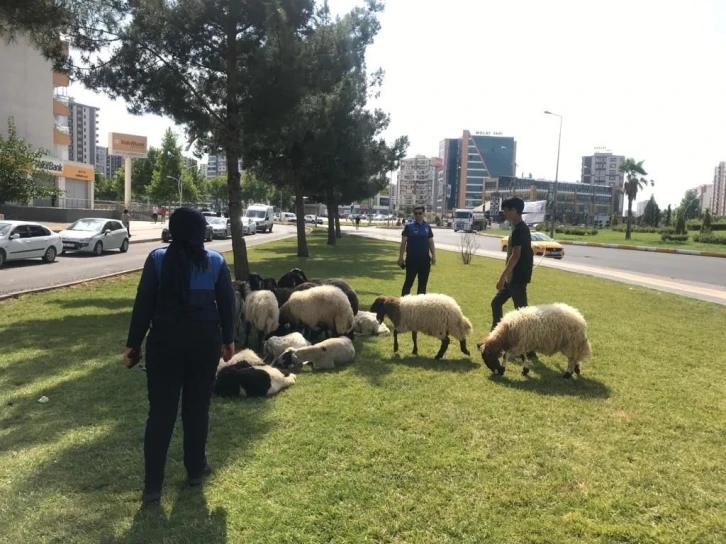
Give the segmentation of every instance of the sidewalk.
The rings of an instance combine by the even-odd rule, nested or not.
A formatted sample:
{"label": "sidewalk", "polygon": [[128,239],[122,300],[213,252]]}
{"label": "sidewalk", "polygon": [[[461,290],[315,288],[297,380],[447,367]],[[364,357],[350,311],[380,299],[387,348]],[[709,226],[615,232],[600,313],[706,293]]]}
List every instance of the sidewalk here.
{"label": "sidewalk", "polygon": [[[141,243],[155,241],[161,241],[161,237],[163,228],[168,227],[168,221],[162,225],[160,221],[156,223],[148,221],[130,221],[130,231],[131,237],[128,243]],[[67,223],[49,223],[42,223],[55,232],[59,232],[70,225]]]}
{"label": "sidewalk", "polygon": [[[711,257],[722,258],[726,258],[726,252],[716,252],[671,248],[664,248],[648,246],[639,246],[623,244],[588,242],[573,240],[555,240],[562,245],[571,245],[597,247],[624,250],[630,250],[650,252],[675,254],[686,255]],[[502,238],[501,234],[490,234],[479,232],[479,236]]]}

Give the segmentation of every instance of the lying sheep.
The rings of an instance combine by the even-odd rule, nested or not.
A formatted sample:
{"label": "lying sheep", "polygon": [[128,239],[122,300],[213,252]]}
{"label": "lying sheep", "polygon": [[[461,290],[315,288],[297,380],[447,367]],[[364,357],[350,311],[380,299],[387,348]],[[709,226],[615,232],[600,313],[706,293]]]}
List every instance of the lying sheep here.
{"label": "lying sheep", "polygon": [[272,292],[264,290],[252,291],[247,284],[243,284],[244,308],[244,313],[246,324],[246,337],[244,346],[248,347],[250,343],[250,334],[253,327],[258,332],[259,346],[261,350],[264,338],[278,329],[280,325],[279,321],[280,317],[279,309],[276,298]]}
{"label": "lying sheep", "polygon": [[[522,374],[527,375],[529,371],[529,361],[524,357],[528,352],[535,351],[540,354],[547,355],[562,353],[568,358],[568,367],[563,377],[567,379],[571,378],[573,373],[580,374],[580,363],[592,355],[591,348],[587,335],[587,324],[583,316],[577,309],[562,303],[529,306],[507,313],[493,331],[477,346],[487,367],[494,373],[501,375],[505,372],[504,362],[520,356],[524,362]],[[499,356],[504,352],[504,359],[500,365]]]}
{"label": "lying sheep", "polygon": [[255,352],[249,349],[243,349],[235,354],[230,360],[225,362],[222,358],[220,358],[217,369],[217,373],[225,367],[235,365],[235,364],[244,362],[248,366],[262,366],[266,364]]}
{"label": "lying sheep", "polygon": [[348,335],[352,336],[354,317],[348,298],[339,288],[329,285],[321,285],[305,290],[292,292],[289,300],[279,309],[280,321],[284,323],[288,323],[294,327],[306,327],[312,330],[324,330],[330,332],[333,336]]}
{"label": "lying sheep", "polygon": [[460,341],[460,349],[465,355],[470,355],[466,345],[466,337],[472,332],[472,324],[463,314],[460,307],[453,298],[442,294],[418,294],[401,297],[379,296],[372,305],[370,311],[376,313],[378,322],[382,323],[386,315],[393,323],[394,354],[398,352],[398,333],[411,332],[413,341],[413,355],[418,355],[417,338],[418,332],[440,339],[441,345],[435,359],[441,359],[446,352],[450,343],[449,335]]}
{"label": "lying sheep", "polygon": [[305,347],[310,345],[310,343],[300,332],[295,332],[284,336],[278,336],[270,337],[265,343],[263,349],[263,358],[266,363],[271,364],[288,348],[292,347],[297,348]]}
{"label": "lying sheep", "polygon": [[309,364],[313,370],[333,369],[339,366],[351,363],[355,357],[355,348],[352,341],[346,337],[327,339],[317,344],[300,348],[287,348],[276,362],[274,366],[285,369],[298,369]]}
{"label": "lying sheep", "polygon": [[354,326],[353,330],[355,334],[363,336],[373,336],[386,335],[390,334],[390,331],[384,323],[379,324],[376,313],[364,311],[359,311],[354,317]]}
{"label": "lying sheep", "polygon": [[254,366],[244,361],[240,361],[233,364],[224,366],[217,373],[213,392],[220,397],[234,398],[241,397],[259,397],[272,396],[295,383],[296,375],[268,365]]}

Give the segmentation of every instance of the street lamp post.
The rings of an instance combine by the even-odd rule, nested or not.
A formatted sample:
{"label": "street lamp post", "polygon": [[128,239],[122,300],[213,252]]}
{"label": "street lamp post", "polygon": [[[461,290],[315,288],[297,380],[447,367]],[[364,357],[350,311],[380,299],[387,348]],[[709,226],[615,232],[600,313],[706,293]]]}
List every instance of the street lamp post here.
{"label": "street lamp post", "polygon": [[173,180],[177,182],[179,195],[179,207],[182,207],[183,199],[183,192],[182,175],[178,178],[169,175],[168,178]]}
{"label": "street lamp post", "polygon": [[558,141],[558,145],[557,160],[555,182],[554,180],[553,198],[552,215],[551,220],[550,237],[554,239],[555,222],[557,207],[558,180],[559,164],[561,143],[562,121],[563,119],[561,115],[549,111],[545,111],[544,114],[552,115],[559,117],[560,121]]}

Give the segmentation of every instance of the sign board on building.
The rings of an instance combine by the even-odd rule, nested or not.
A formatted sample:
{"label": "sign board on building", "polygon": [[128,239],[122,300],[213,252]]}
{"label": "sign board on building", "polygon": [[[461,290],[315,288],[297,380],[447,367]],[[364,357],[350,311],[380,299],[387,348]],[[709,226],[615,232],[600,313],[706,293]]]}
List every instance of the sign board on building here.
{"label": "sign board on building", "polygon": [[55,176],[61,176],[63,173],[63,163],[61,160],[55,159],[49,157],[45,157],[40,160],[38,165],[39,169],[49,173]]}
{"label": "sign board on building", "polygon": [[95,181],[95,169],[91,166],[72,164],[65,163],[63,166],[63,174],[64,178],[85,181]]}
{"label": "sign board on building", "polygon": [[143,158],[147,156],[147,136],[132,135],[117,133],[109,133],[109,139],[108,154],[126,157],[139,158]]}
{"label": "sign board on building", "polygon": [[475,135],[484,136],[502,136],[503,132],[482,131],[477,131],[476,130]]}

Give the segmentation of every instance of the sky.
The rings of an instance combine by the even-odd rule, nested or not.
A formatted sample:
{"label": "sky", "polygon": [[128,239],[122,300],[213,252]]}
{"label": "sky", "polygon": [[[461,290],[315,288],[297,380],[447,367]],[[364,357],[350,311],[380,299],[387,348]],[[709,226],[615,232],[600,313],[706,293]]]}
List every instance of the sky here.
{"label": "sky", "polygon": [[[370,106],[385,109],[393,118],[385,137],[391,141],[404,133],[411,140],[408,155],[437,156],[440,139],[460,137],[463,130],[500,132],[517,140],[517,174],[549,179],[555,179],[559,118],[543,114],[546,109],[563,116],[559,180],[579,181],[581,158],[602,145],[618,154],[642,160],[655,186],[646,190],[637,200],[648,198],[652,192],[661,207],[678,203],[687,189],[712,182],[714,166],[726,157],[726,73],[720,68],[726,55],[726,1],[722,0],[546,0],[448,0],[440,2],[417,0],[389,0],[380,18],[382,29],[366,55],[370,72],[381,67],[386,73],[381,97]],[[169,119],[155,116],[132,117],[122,101],[114,101],[73,84],[68,92],[80,102],[100,107],[101,145],[106,145],[108,131],[148,135],[150,145],[158,145],[166,128],[171,127],[183,138],[183,131]],[[328,0],[333,13],[342,13],[362,4],[362,0]]]}

